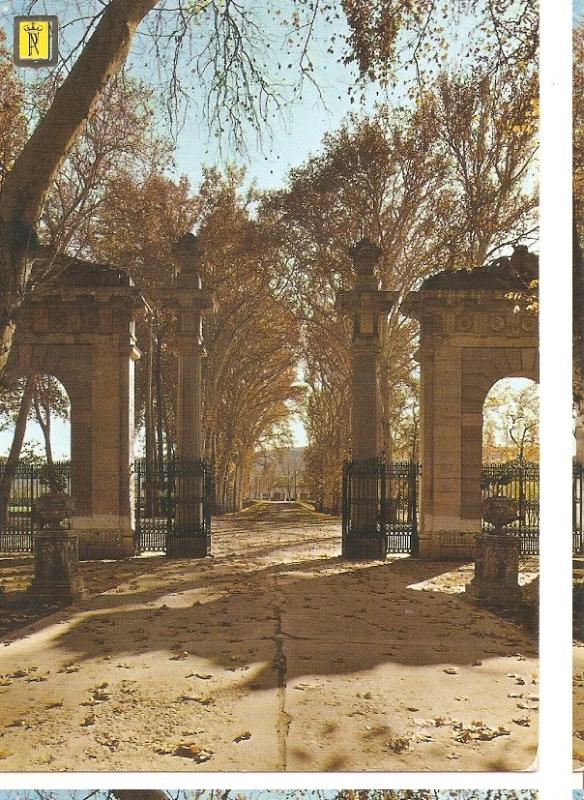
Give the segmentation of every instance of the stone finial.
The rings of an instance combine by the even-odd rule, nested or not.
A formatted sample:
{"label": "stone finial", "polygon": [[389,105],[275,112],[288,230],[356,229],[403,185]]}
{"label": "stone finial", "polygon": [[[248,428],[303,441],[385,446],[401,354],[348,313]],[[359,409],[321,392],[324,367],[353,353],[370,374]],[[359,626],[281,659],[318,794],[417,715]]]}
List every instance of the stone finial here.
{"label": "stone finial", "polygon": [[353,261],[355,272],[360,275],[370,275],[374,274],[375,267],[382,254],[383,250],[367,238],[363,238],[353,246],[349,248],[348,252]]}
{"label": "stone finial", "polygon": [[514,498],[506,496],[490,496],[483,501],[482,508],[482,515],[484,520],[490,524],[492,524],[494,529],[493,533],[501,534],[504,527],[517,520],[518,516],[517,502]]}
{"label": "stone finial", "polygon": [[179,238],[174,247],[174,252],[180,264],[182,274],[198,275],[203,252],[199,245],[198,238],[190,231]]}
{"label": "stone finial", "polygon": [[528,246],[522,245],[517,245],[514,249],[514,251],[509,260],[510,265],[515,273],[524,278],[530,280],[537,277],[538,267],[538,259],[536,255],[529,252]]}
{"label": "stone finial", "polygon": [[41,528],[60,528],[65,520],[69,519],[75,508],[73,500],[66,492],[58,491],[49,491],[38,498],[35,503],[34,509]]}

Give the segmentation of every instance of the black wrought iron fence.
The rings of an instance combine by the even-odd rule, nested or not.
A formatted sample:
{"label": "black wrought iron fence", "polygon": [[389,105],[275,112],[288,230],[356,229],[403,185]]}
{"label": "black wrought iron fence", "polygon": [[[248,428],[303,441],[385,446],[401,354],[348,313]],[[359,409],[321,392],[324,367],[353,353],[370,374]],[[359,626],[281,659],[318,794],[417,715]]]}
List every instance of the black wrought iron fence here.
{"label": "black wrought iron fence", "polygon": [[135,462],[133,466],[136,549],[140,552],[167,552],[167,537],[177,534],[205,538],[210,545],[212,501],[212,473],[209,463],[203,460],[188,460],[172,459],[151,467],[144,458]]}
{"label": "black wrought iron fence", "polygon": [[584,555],[584,507],[583,503],[584,489],[584,463],[579,461],[573,461],[573,468],[572,503],[573,529],[573,553],[576,555]]}
{"label": "black wrought iron fence", "polygon": [[[482,496],[483,500],[490,496],[498,495],[511,497],[516,501],[517,509],[517,519],[504,529],[519,535],[521,539],[521,554],[526,555],[538,555],[539,548],[539,463],[520,459],[502,463],[492,463],[483,465],[481,482]],[[492,525],[483,520],[482,525],[483,531],[487,532],[493,529]]]}
{"label": "black wrought iron fence", "polygon": [[[0,497],[0,553],[33,552],[34,532],[37,526],[34,511],[34,504],[38,497],[51,489],[58,489],[71,493],[71,466],[68,462],[56,462],[51,465],[44,463],[18,463],[13,472],[6,498]],[[5,461],[0,463],[0,479],[3,479],[7,467]]]}
{"label": "black wrought iron fence", "polygon": [[[384,533],[387,537],[387,553],[418,553],[418,513],[420,464],[411,461],[386,463],[380,458],[366,461],[345,461],[343,472],[343,537],[350,537],[352,524],[366,506],[372,517],[372,528],[378,533]],[[537,555],[539,551],[539,465],[533,462],[522,460],[503,463],[483,464],[481,480],[482,499],[494,495],[512,496],[517,502],[517,519],[506,528],[521,537],[521,551],[523,555]],[[492,530],[492,526],[484,520],[481,527],[485,531]],[[578,505],[580,524],[578,531],[582,530],[582,506]],[[579,490],[578,498],[582,495],[582,472],[581,468]],[[580,538],[579,547],[584,546]]]}
{"label": "black wrought iron fence", "polygon": [[420,465],[412,461],[394,462],[385,462],[382,458],[357,461],[346,461],[343,468],[343,482],[342,529],[344,538],[351,536],[354,521],[359,515],[366,504],[371,506],[371,498],[375,497],[375,506],[370,509],[376,519],[372,520],[377,533],[385,534],[388,553],[417,553],[418,545],[418,506]]}

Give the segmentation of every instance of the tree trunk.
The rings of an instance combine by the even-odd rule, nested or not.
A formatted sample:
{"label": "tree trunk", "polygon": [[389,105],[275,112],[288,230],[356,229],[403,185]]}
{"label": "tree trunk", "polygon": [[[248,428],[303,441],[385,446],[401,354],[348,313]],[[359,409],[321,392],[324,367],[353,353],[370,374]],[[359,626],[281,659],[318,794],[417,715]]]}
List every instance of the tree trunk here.
{"label": "tree trunk", "polygon": [[232,512],[239,510],[238,505],[238,494],[237,490],[240,470],[239,462],[236,460],[235,464],[235,468],[233,476],[232,497]]}
{"label": "tree trunk", "polygon": [[[55,477],[54,463],[52,451],[51,436],[51,415],[50,406],[45,396],[45,401],[41,401],[39,394],[41,387],[42,378],[35,382],[35,390],[33,396],[33,400],[36,419],[42,433],[44,442],[47,465],[47,471],[49,486],[51,491],[57,491],[62,487],[59,487]],[[41,403],[43,407],[41,410]]]}
{"label": "tree trunk", "polygon": [[110,790],[111,792],[117,800],[169,800],[169,798],[165,791],[159,790]]}
{"label": "tree trunk", "polygon": [[12,482],[16,471],[24,439],[28,417],[30,412],[36,383],[36,375],[29,375],[26,380],[16,422],[14,434],[10,450],[0,482],[0,524],[6,525],[8,521],[8,508]]}
{"label": "tree trunk", "polygon": [[110,77],[119,69],[126,59],[135,30],[144,17],[159,0],[110,0],[93,32],[65,80],[56,93],[53,102],[20,153],[4,181],[0,198],[0,377],[4,374],[10,351],[19,311],[23,301],[32,266],[31,255],[34,251],[35,229],[48,191],[55,176],[71,148],[79,136],[91,110]]}
{"label": "tree trunk", "polygon": [[162,385],[161,364],[161,333],[156,338],[155,375],[156,399],[156,434],[157,456],[160,485],[163,485],[164,463],[164,437],[163,406],[164,402]]}
{"label": "tree trunk", "polygon": [[144,419],[145,425],[145,509],[147,517],[155,517],[155,481],[156,477],[155,466],[155,451],[153,417],[153,338],[152,325],[150,325],[149,334],[148,355],[146,365],[147,370],[145,396],[145,415]]}

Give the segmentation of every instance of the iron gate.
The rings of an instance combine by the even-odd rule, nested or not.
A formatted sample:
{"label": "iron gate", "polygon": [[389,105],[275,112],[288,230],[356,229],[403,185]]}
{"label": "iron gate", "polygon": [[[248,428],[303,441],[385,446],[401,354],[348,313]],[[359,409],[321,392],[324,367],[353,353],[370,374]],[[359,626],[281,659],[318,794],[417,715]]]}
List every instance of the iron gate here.
{"label": "iron gate", "polygon": [[385,535],[388,554],[409,553],[418,554],[418,506],[420,466],[414,461],[386,462],[380,458],[361,461],[346,460],[343,467],[342,533],[345,540],[351,533],[351,521],[354,517],[354,512],[365,499],[375,496],[376,514],[376,531]]}
{"label": "iron gate", "polygon": [[[516,500],[518,513],[516,521],[506,526],[505,530],[521,537],[521,555],[539,555],[539,464],[522,459],[509,462],[484,464],[482,470],[481,488],[483,500],[490,496],[498,495],[511,497]],[[493,526],[483,520],[482,527],[484,533],[493,530]]]}
{"label": "iron gate", "polygon": [[[21,553],[32,552],[35,532],[37,525],[34,513],[34,505],[39,496],[47,492],[50,488],[57,489],[71,493],[71,462],[55,462],[50,466],[46,463],[29,463],[19,462],[16,466],[11,482],[9,495],[6,503],[0,502],[0,553]],[[0,479],[4,474],[7,464],[3,461],[0,465]]]}
{"label": "iron gate", "polygon": [[[420,465],[411,461],[386,463],[380,459],[363,461],[346,461],[343,468],[343,537],[349,536],[351,531],[351,519],[355,509],[368,498],[375,497],[376,515],[376,531],[387,536],[387,553],[409,553],[416,555],[418,551],[418,510]],[[521,537],[521,555],[537,555],[539,551],[539,465],[534,462],[519,460],[513,462],[485,464],[482,469],[481,484],[482,498],[498,494],[513,497],[517,502],[518,513],[517,520],[505,528]],[[574,547],[584,551],[582,492],[584,477],[584,467],[580,464],[575,472],[574,513]],[[485,532],[492,530],[492,526],[484,520],[481,527]]]}
{"label": "iron gate", "polygon": [[[191,523],[187,535],[206,537],[210,545],[212,496],[212,475],[210,465],[205,460],[188,460],[172,459],[151,468],[144,458],[134,462],[135,545],[138,552],[167,552],[167,536],[177,533],[177,506],[179,518],[186,513]],[[181,488],[187,485],[195,490],[188,493],[188,498],[184,497],[184,488],[181,497]],[[196,520],[194,526],[191,520]]]}

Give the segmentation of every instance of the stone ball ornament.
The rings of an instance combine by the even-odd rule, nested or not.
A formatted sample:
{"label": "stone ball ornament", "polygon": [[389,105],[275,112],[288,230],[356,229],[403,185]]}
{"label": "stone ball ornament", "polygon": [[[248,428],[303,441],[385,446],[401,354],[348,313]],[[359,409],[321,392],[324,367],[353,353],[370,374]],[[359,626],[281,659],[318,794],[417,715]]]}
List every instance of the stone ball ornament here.
{"label": "stone ball ornament", "polygon": [[62,528],[64,522],[69,520],[75,508],[74,502],[70,495],[64,492],[58,491],[50,491],[40,496],[36,501],[34,505],[35,515],[39,522],[41,528]]}

